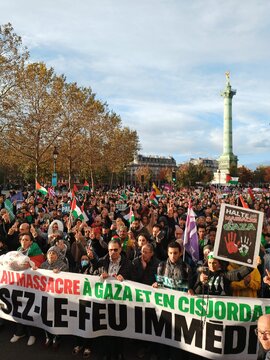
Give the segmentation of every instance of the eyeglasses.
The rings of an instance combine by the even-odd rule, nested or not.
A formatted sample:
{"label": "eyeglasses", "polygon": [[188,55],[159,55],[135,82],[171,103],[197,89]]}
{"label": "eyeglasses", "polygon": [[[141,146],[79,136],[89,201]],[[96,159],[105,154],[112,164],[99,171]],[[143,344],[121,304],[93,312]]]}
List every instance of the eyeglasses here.
{"label": "eyeglasses", "polygon": [[108,249],[109,252],[118,252],[119,248],[111,248],[113,249]]}
{"label": "eyeglasses", "polygon": [[256,335],[259,337],[267,336],[265,337],[269,338],[270,336],[270,331],[261,331],[257,329],[254,330]]}

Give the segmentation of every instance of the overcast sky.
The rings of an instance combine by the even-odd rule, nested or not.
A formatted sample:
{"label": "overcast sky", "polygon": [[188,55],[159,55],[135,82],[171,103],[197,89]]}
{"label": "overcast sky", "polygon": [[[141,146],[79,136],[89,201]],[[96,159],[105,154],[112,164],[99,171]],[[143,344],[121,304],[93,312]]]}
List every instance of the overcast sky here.
{"label": "overcast sky", "polygon": [[108,103],[109,108],[121,116],[123,124],[137,130],[142,148],[140,153],[174,157],[178,163],[185,161],[192,157],[204,157],[217,158],[222,154],[223,116],[223,99],[220,94],[225,86],[225,72],[230,70],[231,86],[238,91],[233,100],[233,153],[238,156],[240,164],[252,167],[270,162],[270,35],[270,2],[255,0],[236,1],[232,0],[85,0],[0,0],[0,24],[11,23],[16,33],[22,37],[23,44],[28,47],[32,61],[41,61],[54,68],[56,74],[65,74],[68,82],[76,82],[82,86],[91,87],[99,99]]}

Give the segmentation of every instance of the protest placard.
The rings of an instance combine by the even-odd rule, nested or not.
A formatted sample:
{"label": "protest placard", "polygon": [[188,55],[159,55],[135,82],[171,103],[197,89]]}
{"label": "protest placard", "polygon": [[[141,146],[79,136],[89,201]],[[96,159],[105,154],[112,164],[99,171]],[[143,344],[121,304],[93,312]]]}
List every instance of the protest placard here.
{"label": "protest placard", "polygon": [[257,257],[259,253],[262,229],[263,219],[264,214],[261,212],[231,205],[223,203],[221,206],[217,232],[214,247],[214,257],[219,259],[253,267],[257,267]]}

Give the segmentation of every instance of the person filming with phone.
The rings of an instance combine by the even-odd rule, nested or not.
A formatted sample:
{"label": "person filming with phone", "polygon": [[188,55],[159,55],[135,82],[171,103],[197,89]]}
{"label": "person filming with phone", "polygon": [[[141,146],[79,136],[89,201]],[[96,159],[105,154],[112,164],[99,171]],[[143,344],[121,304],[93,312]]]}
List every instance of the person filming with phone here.
{"label": "person filming with phone", "polygon": [[194,286],[194,290],[195,294],[206,294],[214,296],[218,296],[222,295],[231,296],[231,288],[230,283],[233,281],[237,281],[241,280],[247,276],[253,269],[253,268],[242,266],[235,270],[230,271],[226,271],[222,265],[220,261],[213,256],[213,252],[208,253],[207,267],[198,267],[198,277],[196,282]]}

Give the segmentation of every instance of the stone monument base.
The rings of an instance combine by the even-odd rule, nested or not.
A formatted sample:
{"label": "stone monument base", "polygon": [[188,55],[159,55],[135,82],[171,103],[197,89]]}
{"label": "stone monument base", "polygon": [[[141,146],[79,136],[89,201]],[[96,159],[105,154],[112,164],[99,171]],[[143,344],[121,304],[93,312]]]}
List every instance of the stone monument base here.
{"label": "stone monument base", "polygon": [[227,170],[219,170],[216,172],[214,172],[214,177],[212,181],[212,184],[226,185],[227,184],[226,179],[226,177],[229,173],[229,169]]}

